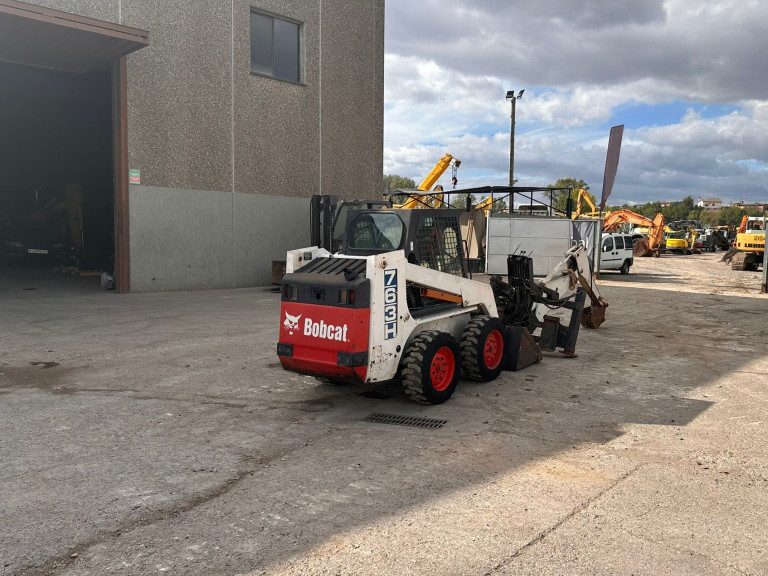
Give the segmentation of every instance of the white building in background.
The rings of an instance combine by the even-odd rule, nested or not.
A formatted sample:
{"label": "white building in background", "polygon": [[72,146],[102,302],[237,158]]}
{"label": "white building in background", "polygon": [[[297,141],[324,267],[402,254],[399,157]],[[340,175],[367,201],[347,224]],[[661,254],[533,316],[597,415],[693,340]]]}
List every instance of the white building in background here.
{"label": "white building in background", "polygon": [[708,210],[717,210],[721,209],[722,205],[721,199],[717,198],[699,198],[696,204],[698,208],[699,207]]}

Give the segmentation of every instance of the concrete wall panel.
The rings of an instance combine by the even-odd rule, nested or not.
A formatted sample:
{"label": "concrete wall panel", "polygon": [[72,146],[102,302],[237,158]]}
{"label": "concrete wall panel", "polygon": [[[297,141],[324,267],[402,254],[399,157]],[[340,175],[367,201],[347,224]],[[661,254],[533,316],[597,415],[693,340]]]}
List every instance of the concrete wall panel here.
{"label": "concrete wall panel", "polygon": [[131,288],[132,292],[221,288],[234,286],[234,272],[232,214],[232,194],[214,192],[139,186],[130,186],[130,224]]}
{"label": "concrete wall panel", "polygon": [[130,186],[131,266],[131,290],[137,292],[194,289],[227,288],[270,285],[271,277],[272,260],[284,260],[286,250],[309,246],[309,201],[305,199],[140,186]]}
{"label": "concrete wall panel", "polygon": [[271,264],[273,260],[285,260],[287,250],[310,246],[309,200],[304,198],[289,198],[237,193],[235,198],[234,242],[235,266],[236,272],[235,287],[266,286],[271,282]]}

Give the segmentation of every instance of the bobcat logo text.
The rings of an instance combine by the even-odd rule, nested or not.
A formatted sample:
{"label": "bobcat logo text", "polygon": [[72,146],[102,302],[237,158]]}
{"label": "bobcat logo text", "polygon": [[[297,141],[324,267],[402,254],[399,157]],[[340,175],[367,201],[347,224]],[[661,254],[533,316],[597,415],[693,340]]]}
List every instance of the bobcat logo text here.
{"label": "bobcat logo text", "polygon": [[303,327],[299,327],[301,315],[291,315],[286,312],[283,325],[290,335],[301,330],[302,334],[306,336],[328,340],[347,342],[348,324],[338,325],[331,324],[323,321],[316,322],[309,318],[303,319]]}

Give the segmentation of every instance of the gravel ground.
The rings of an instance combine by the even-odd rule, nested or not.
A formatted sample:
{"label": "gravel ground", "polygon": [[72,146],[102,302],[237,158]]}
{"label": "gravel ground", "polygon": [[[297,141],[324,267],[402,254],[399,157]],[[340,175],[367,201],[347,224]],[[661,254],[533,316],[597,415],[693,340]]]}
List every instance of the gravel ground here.
{"label": "gravel ground", "polygon": [[625,277],[617,278],[618,272],[605,272],[601,274],[601,279],[605,285],[628,285],[636,287],[652,288],[687,292],[741,296],[759,295],[763,276],[762,268],[758,271],[734,271],[721,260],[723,252],[683,255],[665,254],[657,258],[651,257],[635,258],[631,273]]}
{"label": "gravel ground", "polygon": [[[610,305],[600,330],[581,330],[574,360],[547,353],[541,363],[483,384],[462,381],[451,401],[439,406],[414,405],[395,389],[328,385],[281,370],[274,349],[280,323],[278,296],[262,289],[121,295],[70,285],[64,291],[34,276],[0,281],[0,569],[2,576],[101,576],[105,574],[264,575],[453,575],[602,574],[755,575],[768,574],[768,451],[765,440],[768,417],[768,296],[759,293],[760,273],[733,272],[719,261],[719,254],[638,259],[629,275],[604,273],[599,288]],[[440,429],[407,428],[363,421],[372,411],[447,420]]]}

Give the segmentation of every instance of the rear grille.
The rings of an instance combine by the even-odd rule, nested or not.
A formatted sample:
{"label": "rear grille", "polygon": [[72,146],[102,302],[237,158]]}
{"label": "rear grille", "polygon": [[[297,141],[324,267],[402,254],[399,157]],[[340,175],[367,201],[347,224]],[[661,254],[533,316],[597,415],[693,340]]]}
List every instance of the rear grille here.
{"label": "rear grille", "polygon": [[295,271],[298,273],[311,273],[333,275],[344,275],[345,273],[350,276],[366,278],[366,259],[340,258],[331,258],[319,258],[309,261],[305,266]]}
{"label": "rear grille", "polygon": [[394,414],[378,413],[374,412],[362,419],[365,421],[374,423],[407,426],[436,429],[441,427],[448,422],[446,420],[407,416]]}

